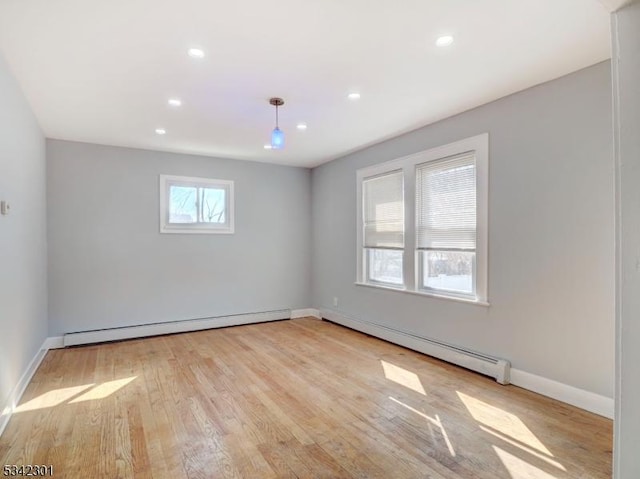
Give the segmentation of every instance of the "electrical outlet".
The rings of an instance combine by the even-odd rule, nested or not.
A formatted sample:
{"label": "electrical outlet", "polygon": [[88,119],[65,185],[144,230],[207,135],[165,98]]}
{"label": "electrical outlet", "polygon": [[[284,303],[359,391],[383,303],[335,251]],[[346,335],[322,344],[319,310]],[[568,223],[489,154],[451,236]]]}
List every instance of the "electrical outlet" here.
{"label": "electrical outlet", "polygon": [[337,307],[338,305],[338,297],[334,297],[333,300],[333,306]]}
{"label": "electrical outlet", "polygon": [[0,201],[0,214],[3,215],[8,215],[10,210],[10,205],[8,202],[4,201]]}

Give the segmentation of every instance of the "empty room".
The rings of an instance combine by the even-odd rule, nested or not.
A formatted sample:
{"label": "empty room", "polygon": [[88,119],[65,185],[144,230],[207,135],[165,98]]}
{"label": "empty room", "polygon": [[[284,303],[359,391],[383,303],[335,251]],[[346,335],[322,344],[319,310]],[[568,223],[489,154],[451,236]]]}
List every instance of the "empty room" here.
{"label": "empty room", "polygon": [[639,479],[640,475],[640,103],[640,2],[620,0],[387,0],[180,1],[3,0],[0,4],[0,472],[1,477],[124,478]]}

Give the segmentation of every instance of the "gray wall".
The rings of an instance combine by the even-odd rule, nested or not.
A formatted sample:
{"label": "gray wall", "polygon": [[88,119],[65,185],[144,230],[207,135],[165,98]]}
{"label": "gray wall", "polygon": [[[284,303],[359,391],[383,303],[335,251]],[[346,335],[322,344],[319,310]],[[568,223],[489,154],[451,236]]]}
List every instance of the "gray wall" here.
{"label": "gray wall", "polygon": [[[310,173],[308,169],[52,140],[47,140],[49,241],[49,333],[53,336],[68,332],[289,308],[309,307],[310,298]],[[184,234],[159,234],[159,174],[168,174],[233,180],[235,184],[235,235]]]}
{"label": "gray wall", "polygon": [[621,479],[640,478],[640,374],[639,370],[640,360],[640,2],[616,12],[612,18],[612,32],[614,48],[614,112],[615,122],[617,181],[617,278],[617,349],[616,400],[614,464],[615,477]]}
{"label": "gray wall", "polygon": [[10,202],[12,209],[8,216],[0,216],[0,408],[4,408],[8,397],[47,336],[46,233],[45,178],[45,141],[38,124],[18,85],[9,72],[4,60],[0,55],[0,199]]}
{"label": "gray wall", "polygon": [[[610,62],[605,62],[559,79],[513,95],[320,166],[312,171],[313,260],[312,296],[314,306],[330,308],[381,325],[507,358],[518,369],[613,398],[614,346],[614,175],[612,158]],[[487,307],[356,286],[356,169],[479,134],[490,132],[489,263],[489,299],[492,306]],[[338,297],[338,308],[333,307],[333,297]]]}

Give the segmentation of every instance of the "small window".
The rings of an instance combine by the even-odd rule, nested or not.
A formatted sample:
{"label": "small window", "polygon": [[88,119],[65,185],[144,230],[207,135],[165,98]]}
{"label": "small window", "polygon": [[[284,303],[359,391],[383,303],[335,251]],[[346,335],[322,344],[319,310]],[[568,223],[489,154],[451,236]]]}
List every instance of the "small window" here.
{"label": "small window", "polygon": [[228,234],[234,232],[233,210],[233,181],[226,180],[160,175],[160,232],[165,233],[224,233]]}

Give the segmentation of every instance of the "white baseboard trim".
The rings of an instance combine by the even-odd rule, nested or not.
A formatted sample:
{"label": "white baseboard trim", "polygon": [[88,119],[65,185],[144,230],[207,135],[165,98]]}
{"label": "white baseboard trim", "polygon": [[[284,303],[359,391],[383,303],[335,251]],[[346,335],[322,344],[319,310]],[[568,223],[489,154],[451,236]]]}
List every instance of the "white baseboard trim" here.
{"label": "white baseboard trim", "polygon": [[187,320],[175,321],[135,326],[131,326],[98,330],[69,333],[63,336],[64,347],[69,346],[147,337],[168,334],[197,331],[225,327],[289,319],[291,315],[291,311],[287,309],[273,311],[239,314],[224,316]]}
{"label": "white baseboard trim", "polygon": [[537,393],[560,401],[588,411],[605,417],[610,419],[614,419],[614,399],[581,389],[524,371],[512,368],[511,373],[511,382],[512,384]]}
{"label": "white baseboard trim", "polygon": [[43,344],[43,348],[47,350],[54,349],[59,349],[64,348],[64,340],[63,336],[57,336],[55,337],[50,337],[46,338]]}
{"label": "white baseboard trim", "polygon": [[305,309],[299,309],[291,311],[291,319],[301,318],[306,317],[313,317],[317,319],[321,319],[320,312],[318,309],[310,308]]}
{"label": "white baseboard trim", "polygon": [[50,338],[46,338],[41,347],[32,359],[18,382],[13,389],[2,409],[2,413],[0,417],[0,436],[1,436],[22,396],[32,378],[45,356],[48,349],[49,349],[47,345]]}
{"label": "white baseboard trim", "polygon": [[345,326],[428,355],[460,366],[494,378],[499,384],[509,384],[510,363],[503,359],[494,357],[481,353],[464,349],[450,344],[416,335],[408,332],[387,327],[346,315],[342,312],[323,307],[320,311],[322,317],[334,322]]}

